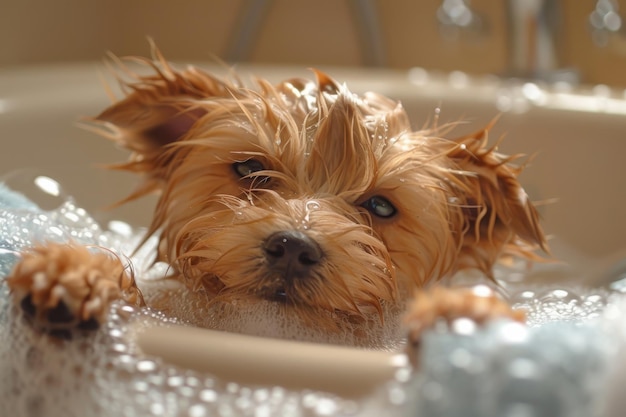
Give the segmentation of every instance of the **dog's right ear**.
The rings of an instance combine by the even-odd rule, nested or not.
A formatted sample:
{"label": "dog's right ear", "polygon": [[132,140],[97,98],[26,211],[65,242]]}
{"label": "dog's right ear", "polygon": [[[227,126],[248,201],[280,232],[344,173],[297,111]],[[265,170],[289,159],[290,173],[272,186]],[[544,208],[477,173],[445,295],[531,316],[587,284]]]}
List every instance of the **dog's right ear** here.
{"label": "dog's right ear", "polygon": [[231,97],[236,86],[192,67],[181,71],[174,70],[159,54],[157,62],[139,58],[132,59],[155,70],[152,75],[138,75],[121,64],[121,69],[130,81],[120,81],[125,97],[104,110],[101,114],[89,120],[96,125],[95,131],[133,152],[128,162],[110,167],[147,175],[150,180],[153,190],[156,182],[160,182],[166,177],[170,162],[174,159],[173,151],[170,145],[184,138],[193,127],[207,112],[201,103],[208,99],[220,97]]}

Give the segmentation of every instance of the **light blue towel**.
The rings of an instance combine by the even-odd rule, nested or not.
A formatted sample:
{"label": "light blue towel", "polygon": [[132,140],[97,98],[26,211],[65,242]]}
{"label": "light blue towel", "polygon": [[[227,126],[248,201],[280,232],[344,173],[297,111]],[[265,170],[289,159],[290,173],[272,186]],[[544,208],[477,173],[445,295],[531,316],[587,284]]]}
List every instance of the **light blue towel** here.
{"label": "light blue towel", "polygon": [[32,211],[40,211],[39,207],[29,199],[23,195],[11,189],[5,184],[0,182],[0,210],[5,209],[22,209]]}

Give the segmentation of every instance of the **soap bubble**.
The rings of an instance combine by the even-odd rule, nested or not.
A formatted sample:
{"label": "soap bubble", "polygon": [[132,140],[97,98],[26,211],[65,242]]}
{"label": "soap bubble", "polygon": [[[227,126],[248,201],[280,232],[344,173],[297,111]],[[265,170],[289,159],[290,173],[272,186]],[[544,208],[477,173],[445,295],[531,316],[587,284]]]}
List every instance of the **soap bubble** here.
{"label": "soap bubble", "polygon": [[[132,333],[146,327],[183,323],[156,310],[132,307],[118,301],[111,306],[107,322],[93,334],[56,345],[33,331],[9,301],[7,285],[0,280],[0,342],[0,403],[5,414],[15,416],[45,415],[53,417],[69,415],[126,416],[160,415],[165,416],[284,416],[295,417],[338,416],[418,415],[422,417],[596,417],[597,403],[602,400],[607,374],[611,373],[610,363],[626,345],[626,297],[621,290],[572,288],[562,285],[524,287],[523,281],[516,278],[510,299],[515,308],[528,310],[528,327],[516,322],[500,321],[481,326],[469,319],[460,319],[424,335],[417,373],[404,368],[367,398],[350,399],[323,392],[291,390],[280,386],[249,386],[221,380],[210,374],[175,367],[143,354],[134,343]],[[50,177],[37,174],[22,174],[8,179],[0,193],[0,272],[5,274],[23,247],[40,240],[75,241],[94,246],[103,245],[119,254],[132,253],[144,233],[120,222],[104,230]],[[167,276],[167,265],[152,266],[151,258],[159,242],[155,238],[124,262],[135,265],[138,278],[145,284],[155,277]]]}

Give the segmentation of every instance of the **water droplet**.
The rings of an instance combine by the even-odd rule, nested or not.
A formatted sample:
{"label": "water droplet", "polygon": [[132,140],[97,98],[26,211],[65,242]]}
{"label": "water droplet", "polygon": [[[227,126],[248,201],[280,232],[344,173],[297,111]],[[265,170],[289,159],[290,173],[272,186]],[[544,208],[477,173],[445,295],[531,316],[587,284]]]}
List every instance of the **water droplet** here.
{"label": "water droplet", "polygon": [[452,332],[462,335],[469,335],[474,334],[477,328],[477,325],[475,321],[468,318],[460,318],[453,321],[451,325]]}
{"label": "water droplet", "polygon": [[122,311],[128,313],[135,313],[136,310],[135,307],[134,307],[130,305],[124,305],[119,309]]}
{"label": "water droplet", "polygon": [[254,390],[253,395],[254,400],[258,403],[262,403],[267,401],[270,397],[270,393],[268,389],[261,388],[259,389]]}
{"label": "water droplet", "polygon": [[154,415],[159,416],[164,414],[165,412],[165,408],[162,404],[158,403],[152,403],[150,406],[150,412]]}
{"label": "water droplet", "polygon": [[201,385],[201,383],[200,379],[197,378],[192,376],[190,376],[185,379],[185,384],[188,386],[193,387],[197,387]]}
{"label": "water droplet", "polygon": [[320,209],[320,205],[318,201],[314,200],[311,200],[306,203],[306,208],[308,212]]}
{"label": "water droplet", "polygon": [[[254,417],[271,417],[272,415],[272,410],[269,404],[260,404],[255,407],[254,412]],[[291,415],[288,413],[284,415]]]}
{"label": "water droplet", "polygon": [[510,377],[522,379],[537,379],[540,374],[537,363],[530,359],[521,357],[514,359],[510,362],[507,370]]}
{"label": "water droplet", "polygon": [[56,236],[58,237],[62,237],[64,236],[64,232],[59,227],[53,226],[48,229],[51,234]]}
{"label": "water droplet", "polygon": [[138,371],[143,372],[151,372],[157,369],[157,363],[151,360],[140,360],[142,361],[138,361],[136,367]]}
{"label": "water droplet", "polygon": [[328,398],[320,398],[315,405],[315,412],[320,416],[330,416],[335,414],[338,408],[337,402],[335,400]]}
{"label": "water droplet", "polygon": [[109,331],[109,335],[114,338],[121,338],[124,336],[124,332],[120,329],[118,328],[114,328]]}
{"label": "water droplet", "polygon": [[133,389],[138,392],[148,392],[150,388],[150,386],[146,381],[140,380],[138,381],[134,381],[133,384]]}
{"label": "water droplet", "polygon": [[111,346],[111,349],[116,352],[126,352],[128,348],[125,344],[121,343],[116,343]]}
{"label": "water droplet", "polygon": [[408,382],[411,378],[413,376],[413,372],[410,368],[406,367],[402,367],[395,372],[394,375],[395,380],[399,382]]}
{"label": "water droplet", "polygon": [[437,382],[432,381],[428,381],[423,385],[421,393],[426,400],[433,402],[437,402],[443,399],[444,390],[441,384]]}
{"label": "water droplet", "polygon": [[524,325],[520,323],[514,322],[506,323],[499,327],[497,332],[499,339],[506,343],[513,343],[511,344],[521,343],[528,340],[528,328]]}
{"label": "water droplet", "polygon": [[306,231],[309,227],[310,217],[312,212],[320,209],[320,205],[318,201],[314,200],[310,200],[306,202],[305,207],[304,216],[301,222],[302,226]]}
{"label": "water droplet", "polygon": [[179,387],[183,385],[184,381],[183,377],[178,375],[174,375],[176,376],[172,376],[167,379],[167,385],[170,387]]}
{"label": "water droplet", "polygon": [[198,404],[194,404],[189,408],[188,413],[188,417],[201,417],[210,416],[209,411],[204,405]]}
{"label": "water droplet", "polygon": [[238,392],[240,388],[240,387],[237,383],[231,382],[226,385],[226,391],[232,394],[234,394]]}
{"label": "water droplet", "polygon": [[314,408],[319,399],[317,393],[305,393],[302,397],[301,402],[302,400],[302,405],[306,408]]}
{"label": "water droplet", "polygon": [[459,368],[466,368],[470,366],[473,360],[473,355],[466,349],[462,348],[458,348],[453,350],[453,351],[449,356],[449,360],[452,365]]}
{"label": "water droplet", "polygon": [[108,229],[112,232],[123,237],[128,238],[132,237],[134,231],[132,227],[127,223],[123,221],[113,220],[108,223]]}
{"label": "water droplet", "polygon": [[602,303],[605,301],[605,297],[601,295],[597,294],[591,294],[585,297],[585,303],[588,304]]}
{"label": "water droplet", "polygon": [[195,396],[195,391],[193,387],[185,386],[181,386],[176,391],[178,395],[185,397],[190,398]]}
{"label": "water droplet", "polygon": [[406,401],[406,390],[399,386],[392,385],[389,389],[388,393],[388,397],[389,401],[392,405],[397,406],[404,404]]}
{"label": "water droplet", "polygon": [[554,305],[563,304],[579,304],[581,301],[580,297],[576,294],[570,291],[563,289],[554,289],[540,296],[540,301],[544,303],[550,303]]}
{"label": "water droplet", "polygon": [[202,401],[210,403],[216,402],[218,398],[218,395],[216,391],[212,389],[203,389],[200,393],[199,397]]}
{"label": "water droplet", "polygon": [[243,396],[240,394],[235,400],[235,406],[241,410],[248,410],[252,408],[253,407],[253,403],[249,397]]}

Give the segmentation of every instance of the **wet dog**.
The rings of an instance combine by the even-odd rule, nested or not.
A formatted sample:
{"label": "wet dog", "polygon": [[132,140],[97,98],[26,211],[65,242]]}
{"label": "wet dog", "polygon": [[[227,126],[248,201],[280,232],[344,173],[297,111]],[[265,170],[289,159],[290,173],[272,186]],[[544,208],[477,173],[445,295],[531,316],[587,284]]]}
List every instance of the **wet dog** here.
{"label": "wet dog", "polygon": [[[126,96],[91,120],[106,137],[131,151],[130,160],[116,167],[141,175],[141,184],[128,200],[156,192],[160,195],[147,236],[158,235],[157,260],[169,264],[169,281],[180,284],[177,292],[162,288],[145,297],[147,304],[210,327],[251,333],[370,346],[383,345],[389,328],[397,329],[403,312],[410,310],[408,322],[414,339],[437,319],[467,316],[479,320],[501,315],[520,317],[494,296],[483,297],[466,290],[424,288],[467,267],[477,269],[490,276],[493,266],[504,254],[532,258],[536,248],[547,248],[536,211],[516,178],[521,170],[515,159],[487,146],[487,130],[455,139],[442,138],[445,129],[413,131],[402,105],[377,93],[355,94],[323,72],[314,71],[314,80],[292,79],[275,85],[258,78],[254,88],[245,87],[236,77],[220,78],[195,68],[176,70],[157,53],[156,59],[141,61],[153,70],[152,75],[134,75],[124,84]],[[93,328],[106,319],[107,306],[118,298],[139,305],[145,301],[135,282],[117,258],[70,243],[39,245],[25,252],[8,279],[13,298],[41,329],[60,334],[74,327]]]}

